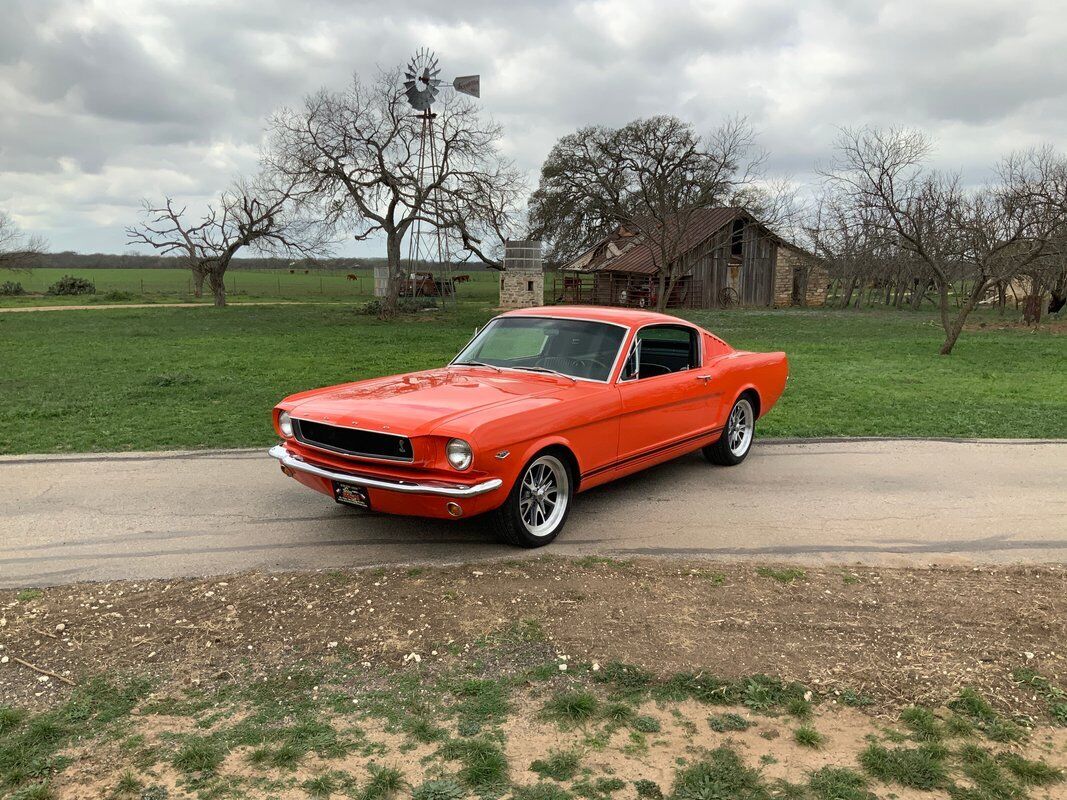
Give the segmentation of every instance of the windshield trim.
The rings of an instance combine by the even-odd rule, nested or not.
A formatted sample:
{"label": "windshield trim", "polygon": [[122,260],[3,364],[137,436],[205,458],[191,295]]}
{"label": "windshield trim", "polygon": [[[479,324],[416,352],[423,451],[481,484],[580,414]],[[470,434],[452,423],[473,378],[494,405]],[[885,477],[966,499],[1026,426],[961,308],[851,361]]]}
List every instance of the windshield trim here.
{"label": "windshield trim", "polygon": [[[605,384],[610,384],[618,366],[621,355],[628,343],[629,334],[632,330],[632,326],[616,322],[580,317],[548,315],[518,314],[511,315],[501,314],[490,319],[460,350],[447,366],[466,366],[461,363],[456,363],[460,356],[489,325],[498,320],[514,318],[531,319],[545,319],[561,321],[571,320],[576,321],[589,322],[622,328],[625,332],[609,371],[607,379],[603,380],[570,375],[562,373],[565,377],[577,381]],[[527,374],[548,374],[499,365],[491,365],[498,369]]]}

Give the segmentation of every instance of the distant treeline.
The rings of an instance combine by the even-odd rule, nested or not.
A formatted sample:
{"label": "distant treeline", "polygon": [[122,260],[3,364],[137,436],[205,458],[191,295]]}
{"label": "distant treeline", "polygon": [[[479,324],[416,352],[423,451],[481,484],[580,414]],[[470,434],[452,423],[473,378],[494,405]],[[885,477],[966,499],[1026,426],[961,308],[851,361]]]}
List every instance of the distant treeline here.
{"label": "distant treeline", "polygon": [[[57,253],[46,253],[35,258],[34,266],[41,268],[74,269],[108,268],[129,269],[179,269],[185,267],[181,259],[174,257],[128,254],[84,254],[68,251]],[[285,258],[247,257],[233,259],[229,268],[240,270],[279,270],[300,269],[349,271],[354,270],[367,270],[386,265],[386,258],[334,258],[293,260]],[[453,263],[453,272],[472,272],[486,269],[485,265],[478,262]],[[420,271],[434,271],[440,268],[435,262],[419,266]]]}

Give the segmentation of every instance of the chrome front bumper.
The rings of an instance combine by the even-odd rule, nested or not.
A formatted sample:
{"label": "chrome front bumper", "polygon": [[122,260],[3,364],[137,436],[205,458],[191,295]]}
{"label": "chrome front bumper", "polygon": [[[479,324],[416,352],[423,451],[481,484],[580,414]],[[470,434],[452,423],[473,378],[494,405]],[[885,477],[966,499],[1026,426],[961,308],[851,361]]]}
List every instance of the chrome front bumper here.
{"label": "chrome front bumper", "polygon": [[279,444],[269,449],[269,455],[278,460],[283,467],[351,485],[406,493],[434,495],[455,498],[467,498],[477,496],[494,490],[500,487],[504,481],[498,478],[493,478],[474,485],[445,484],[438,483],[428,484],[394,479],[372,478],[355,474],[322,468],[308,463],[298,456],[289,452],[283,445]]}

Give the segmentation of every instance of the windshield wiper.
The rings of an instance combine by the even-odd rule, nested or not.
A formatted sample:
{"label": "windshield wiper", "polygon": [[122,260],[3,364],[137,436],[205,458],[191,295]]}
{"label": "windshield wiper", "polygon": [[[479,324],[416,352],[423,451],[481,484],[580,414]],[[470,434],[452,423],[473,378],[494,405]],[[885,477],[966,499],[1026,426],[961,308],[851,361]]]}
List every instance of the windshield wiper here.
{"label": "windshield wiper", "polygon": [[473,366],[487,367],[495,370],[498,372],[503,372],[502,368],[497,366],[477,361],[458,361],[453,363],[454,365]]}
{"label": "windshield wiper", "polygon": [[537,366],[514,366],[512,369],[550,374],[572,380],[577,383],[577,379],[571,376],[553,369]]}

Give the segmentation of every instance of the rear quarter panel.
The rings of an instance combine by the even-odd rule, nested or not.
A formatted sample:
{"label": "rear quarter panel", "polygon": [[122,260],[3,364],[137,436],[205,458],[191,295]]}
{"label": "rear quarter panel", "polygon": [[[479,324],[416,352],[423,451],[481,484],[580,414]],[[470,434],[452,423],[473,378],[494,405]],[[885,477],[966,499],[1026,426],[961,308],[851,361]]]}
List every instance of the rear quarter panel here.
{"label": "rear quarter panel", "polygon": [[706,365],[712,372],[712,385],[716,390],[719,403],[717,417],[719,425],[724,425],[728,414],[736,399],[747,390],[754,390],[759,398],[759,416],[766,414],[776,403],[784,391],[788,375],[788,361],[785,352],[758,353],[739,351],[735,351],[710,358]]}

